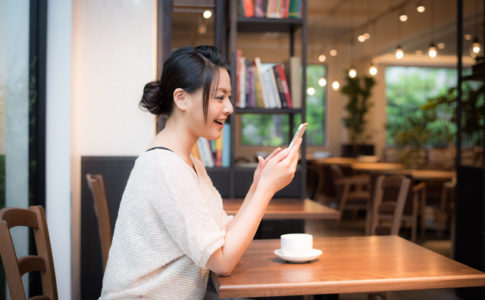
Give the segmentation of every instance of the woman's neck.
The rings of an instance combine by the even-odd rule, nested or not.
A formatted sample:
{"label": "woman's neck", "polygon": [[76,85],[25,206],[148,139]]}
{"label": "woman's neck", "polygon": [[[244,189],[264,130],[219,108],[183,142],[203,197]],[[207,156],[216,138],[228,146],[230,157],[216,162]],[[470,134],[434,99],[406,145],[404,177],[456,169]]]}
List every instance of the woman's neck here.
{"label": "woman's neck", "polygon": [[166,123],[165,128],[156,135],[149,146],[149,148],[158,147],[165,147],[173,151],[182,157],[186,163],[192,166],[192,161],[190,158],[191,151],[198,137],[193,137],[188,130],[184,127],[177,124],[169,118]]}

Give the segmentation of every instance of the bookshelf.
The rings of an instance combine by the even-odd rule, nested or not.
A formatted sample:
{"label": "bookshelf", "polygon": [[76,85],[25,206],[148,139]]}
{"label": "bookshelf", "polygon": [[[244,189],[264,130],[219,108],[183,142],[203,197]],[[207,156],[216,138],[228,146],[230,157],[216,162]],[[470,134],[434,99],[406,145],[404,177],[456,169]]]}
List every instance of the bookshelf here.
{"label": "bookshelf", "polygon": [[[275,108],[253,107],[240,108],[235,105],[236,97],[233,97],[234,114],[230,118],[230,146],[231,150],[230,159],[230,166],[226,168],[210,168],[208,171],[216,187],[223,190],[228,194],[220,193],[224,197],[244,197],[252,181],[254,167],[247,167],[236,165],[235,150],[238,145],[236,130],[236,115],[249,114],[282,115],[289,115],[289,135],[288,140],[290,140],[298,125],[294,123],[296,115],[300,115],[303,123],[306,119],[305,92],[306,81],[307,41],[307,26],[306,22],[307,12],[307,0],[300,0],[300,18],[285,18],[245,17],[238,14],[238,6],[242,4],[240,0],[232,0],[228,1],[216,0],[215,12],[216,20],[215,41],[217,46],[225,54],[234,94],[236,85],[237,36],[241,34],[274,32],[285,33],[289,34],[288,58],[295,56],[296,40],[297,34],[301,35],[299,39],[301,52],[301,106],[294,108]],[[306,146],[303,142],[301,149],[301,158],[293,182],[287,187],[276,194],[276,198],[305,198],[306,164]]]}

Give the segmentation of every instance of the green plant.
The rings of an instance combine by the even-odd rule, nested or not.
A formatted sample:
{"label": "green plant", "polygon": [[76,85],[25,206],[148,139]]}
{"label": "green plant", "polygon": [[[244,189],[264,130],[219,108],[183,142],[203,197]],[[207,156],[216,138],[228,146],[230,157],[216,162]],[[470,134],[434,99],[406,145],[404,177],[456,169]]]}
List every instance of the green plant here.
{"label": "green plant", "polygon": [[341,92],[345,95],[349,97],[349,100],[345,107],[347,114],[343,119],[343,124],[349,131],[350,142],[354,147],[358,144],[366,142],[370,137],[370,135],[364,135],[367,123],[366,119],[366,115],[372,105],[370,99],[372,87],[375,85],[375,81],[373,77],[365,76],[362,78],[357,77],[353,78],[347,76],[345,86],[343,86]]}

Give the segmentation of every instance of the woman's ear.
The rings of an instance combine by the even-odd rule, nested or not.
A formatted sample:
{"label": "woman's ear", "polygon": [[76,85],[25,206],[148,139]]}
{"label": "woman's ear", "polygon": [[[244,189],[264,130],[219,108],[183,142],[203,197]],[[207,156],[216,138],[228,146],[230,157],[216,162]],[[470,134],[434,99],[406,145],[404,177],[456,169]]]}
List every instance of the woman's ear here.
{"label": "woman's ear", "polygon": [[175,105],[180,109],[180,110],[185,111],[187,107],[187,94],[183,89],[179,88],[178,88],[174,90],[173,97]]}

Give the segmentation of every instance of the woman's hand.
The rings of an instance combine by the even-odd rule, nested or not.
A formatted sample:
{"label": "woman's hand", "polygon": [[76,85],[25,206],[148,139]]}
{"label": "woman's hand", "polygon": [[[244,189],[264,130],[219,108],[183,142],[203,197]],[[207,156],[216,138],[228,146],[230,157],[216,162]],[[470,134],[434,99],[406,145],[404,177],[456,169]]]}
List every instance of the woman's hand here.
{"label": "woman's hand", "polygon": [[252,187],[255,188],[256,188],[258,183],[261,176],[261,172],[262,172],[267,162],[273,158],[277,153],[281,152],[282,149],[280,148],[276,148],[271,154],[264,159],[260,156],[256,157],[258,158],[258,164],[257,168],[254,173]]}
{"label": "woman's hand", "polygon": [[[302,140],[302,138],[298,138],[291,149],[287,148],[276,153],[273,152],[271,157],[269,157],[265,160],[259,175],[258,185],[261,185],[265,189],[274,194],[289,184],[293,179],[297,164],[299,155],[299,151]],[[262,163],[261,159],[258,168]],[[256,172],[255,177],[256,179]]]}

